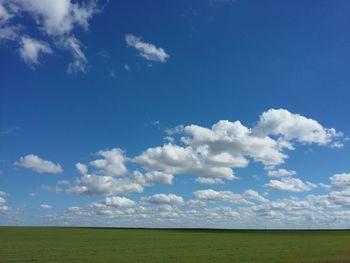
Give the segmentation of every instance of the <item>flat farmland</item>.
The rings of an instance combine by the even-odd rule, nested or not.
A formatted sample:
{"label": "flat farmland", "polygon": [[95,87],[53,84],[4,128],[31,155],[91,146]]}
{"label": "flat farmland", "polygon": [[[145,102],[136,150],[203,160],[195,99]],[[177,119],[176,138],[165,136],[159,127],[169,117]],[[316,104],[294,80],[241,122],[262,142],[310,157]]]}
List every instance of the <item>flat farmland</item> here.
{"label": "flat farmland", "polygon": [[282,262],[339,263],[350,263],[350,231],[260,231],[175,229],[177,230],[98,228],[23,227],[0,227],[0,262],[135,262],[236,262],[273,263]]}

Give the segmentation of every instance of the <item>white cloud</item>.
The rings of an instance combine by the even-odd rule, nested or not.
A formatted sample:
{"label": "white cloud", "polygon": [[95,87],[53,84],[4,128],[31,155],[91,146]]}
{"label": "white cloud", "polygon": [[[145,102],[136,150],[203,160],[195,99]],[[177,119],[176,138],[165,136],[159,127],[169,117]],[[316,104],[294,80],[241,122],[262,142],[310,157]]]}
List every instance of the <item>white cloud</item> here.
{"label": "white cloud", "polygon": [[57,0],[53,1],[47,0],[25,0],[21,1],[16,1],[21,11],[27,12],[33,17],[40,28],[47,34],[51,36],[60,36],[69,34],[77,25],[87,29],[89,20],[92,18],[93,14],[97,12],[97,7],[95,1],[91,1],[86,4],[81,5],[72,3],[70,0]]}
{"label": "white cloud", "polygon": [[334,192],[330,192],[328,196],[329,200],[333,202],[337,205],[341,205],[339,206],[350,208],[350,191],[343,191],[337,192],[339,191],[332,191]]}
{"label": "white cloud", "polygon": [[[283,169],[274,169],[275,166],[284,163],[288,156],[285,151],[295,149],[290,140],[305,143],[329,144],[340,138],[342,134],[332,129],[324,128],[317,122],[300,115],[291,113],[286,110],[272,110],[263,112],[257,125],[251,128],[246,127],[239,121],[232,122],[227,120],[220,120],[209,128],[193,124],[186,126],[180,125],[173,129],[167,129],[168,135],[172,137],[172,142],[157,147],[149,148],[132,160],[150,170],[159,170],[174,174],[192,174],[201,178],[196,181],[201,182],[211,183],[223,181],[223,179],[230,180],[236,179],[233,169],[247,167],[250,161],[261,162],[268,171],[269,175],[278,177],[295,175],[295,171]],[[181,135],[179,144],[175,143],[175,135]],[[284,119],[290,120],[294,125],[290,126]],[[295,131],[293,126],[299,128]]]}
{"label": "white cloud", "polygon": [[124,162],[126,161],[126,157],[124,155],[122,150],[118,148],[114,148],[110,150],[100,151],[97,154],[105,158],[96,160],[90,162],[90,165],[99,170],[99,172],[107,176],[111,176],[124,175],[127,171],[127,169]]}
{"label": "white cloud", "polygon": [[51,205],[47,204],[40,204],[40,208],[43,209],[50,209],[53,207]]}
{"label": "white cloud", "polygon": [[309,182],[304,182],[299,179],[295,178],[294,178],[284,177],[286,178],[281,178],[281,180],[270,180],[265,186],[278,190],[284,191],[297,192],[311,191],[313,189],[317,187],[318,186],[314,184]]}
{"label": "white cloud", "polygon": [[157,194],[147,197],[142,197],[141,201],[147,202],[153,204],[176,204],[174,205],[179,204],[185,203],[182,197],[174,194],[166,194],[160,193],[162,194]]}
{"label": "white cloud", "polygon": [[[71,207],[62,214],[56,214],[51,215],[52,222],[69,222],[69,224],[89,225],[122,226],[162,227],[187,226],[205,227],[250,228],[305,228],[311,226],[315,228],[334,227],[346,227],[349,221],[350,193],[345,191],[337,192],[331,192],[325,195],[309,195],[302,199],[292,197],[271,201],[263,197],[254,190],[249,189],[240,196],[255,202],[235,202],[240,199],[230,191],[224,191],[204,190],[198,193],[199,197],[205,201],[195,199],[184,202],[182,197],[174,194],[156,194],[152,196],[141,197],[142,206],[133,200],[125,201],[118,198],[115,206],[106,204],[105,200],[82,207]],[[218,204],[213,208],[213,201],[227,201],[235,203],[229,207]]]}
{"label": "white cloud", "polygon": [[70,187],[67,191],[72,193],[84,195],[106,195],[108,196],[123,193],[142,192],[144,188],[140,185],[127,179],[119,179],[109,176],[102,176],[91,174],[87,174],[80,177],[76,180],[76,186]]}
{"label": "white cloud", "polygon": [[40,157],[33,154],[30,154],[23,157],[20,157],[19,161],[15,162],[15,165],[29,169],[39,173],[61,173],[63,170],[60,164],[56,164],[51,161],[42,159]]}
{"label": "white cloud", "polygon": [[132,200],[125,197],[114,196],[112,197],[106,197],[104,201],[104,204],[108,205],[106,206],[121,207],[127,207],[134,206],[136,203]]}
{"label": "white cloud", "polygon": [[22,37],[21,40],[21,46],[19,51],[21,57],[25,63],[31,66],[38,64],[39,64],[39,57],[43,54],[52,54],[52,50],[48,44],[44,42],[33,39],[29,37]]}
{"label": "white cloud", "polygon": [[210,129],[195,125],[184,126],[183,130],[189,137],[181,138],[185,143],[191,145],[195,150],[200,152],[207,160],[209,162],[224,165],[231,167],[245,167],[248,165],[248,161],[245,156],[251,157],[257,161],[259,161],[266,165],[274,165],[282,163],[286,157],[286,156],[279,151],[286,146],[268,137],[257,137],[252,134],[250,129],[241,124],[239,121],[232,122],[225,120],[221,120],[212,126]]}
{"label": "white cloud", "polygon": [[81,48],[81,44],[79,40],[73,36],[65,38],[63,38],[59,43],[59,45],[65,49],[70,51],[73,55],[74,61],[69,64],[67,70],[68,73],[82,72],[86,72],[87,70],[88,61],[86,57]]}
{"label": "white cloud", "polygon": [[268,170],[268,175],[271,177],[287,177],[296,175],[296,172],[292,170],[280,169],[276,169],[278,170]]}
{"label": "white cloud", "polygon": [[165,172],[155,171],[147,172],[144,174],[138,171],[134,171],[131,176],[132,179],[136,182],[142,185],[147,186],[151,186],[157,184],[172,184],[173,182],[173,175]]}
{"label": "white cloud", "polygon": [[231,168],[223,166],[207,165],[198,153],[195,153],[191,147],[183,147],[169,143],[161,147],[150,148],[140,155],[133,160],[151,169],[158,170],[163,170],[167,172],[172,174],[187,173],[192,173],[201,176],[208,176],[221,177],[226,179],[231,180],[236,178]]}
{"label": "white cloud", "polygon": [[73,35],[74,28],[81,27],[87,31],[89,22],[95,13],[99,11],[95,0],[79,3],[72,3],[71,0],[57,0],[53,1],[47,0],[3,0],[0,5],[0,40],[15,41],[20,43],[21,47],[19,52],[24,61],[32,65],[36,65],[40,62],[38,58],[40,53],[52,54],[52,50],[48,43],[39,40],[35,40],[25,35],[26,28],[21,24],[22,18],[26,16],[34,20],[37,28],[42,33],[57,46],[68,50],[73,54],[74,60],[68,67],[68,72],[74,72],[78,71],[85,72],[87,67],[88,62],[86,57],[82,50],[80,41]]}
{"label": "white cloud", "polygon": [[76,168],[76,169],[79,173],[83,175],[88,173],[88,168],[86,164],[78,163],[77,162],[75,166]]}
{"label": "white cloud", "polygon": [[332,186],[334,186],[339,188],[350,189],[350,173],[339,173],[341,174],[336,174],[330,177],[331,182]]}
{"label": "white cloud", "polygon": [[125,37],[126,43],[130,46],[135,48],[139,53],[139,55],[147,60],[151,61],[162,62],[162,63],[166,62],[169,57],[170,57],[162,48],[158,48],[154,45],[149,43],[143,42],[140,38],[133,35],[126,35]]}
{"label": "white cloud", "polygon": [[208,190],[201,190],[193,192],[193,195],[195,199],[206,202],[219,201],[227,201],[235,203],[247,203],[247,201],[239,194],[234,193],[230,191],[217,191],[210,189],[206,189]]}
{"label": "white cloud", "polygon": [[199,177],[194,180],[197,182],[203,184],[207,184],[211,185],[216,184],[222,184],[224,183],[222,179],[220,178],[203,177]]}
{"label": "white cloud", "polygon": [[335,139],[342,136],[342,134],[331,128],[325,128],[315,120],[302,116],[298,114],[294,114],[284,109],[270,109],[262,114],[259,121],[257,125],[254,129],[254,132],[260,135],[280,135],[283,139],[288,141],[292,140],[296,140],[302,143],[314,143],[322,145],[329,144]]}
{"label": "white cloud", "polygon": [[256,201],[262,202],[266,202],[270,201],[259,194],[259,193],[253,190],[249,189],[250,190],[246,190],[243,194],[243,197],[246,199]]}
{"label": "white cloud", "polygon": [[76,168],[83,176],[77,178],[74,184],[71,185],[66,189],[68,192],[85,195],[106,195],[125,194],[135,192],[142,192],[144,187],[148,187],[157,184],[172,184],[173,180],[173,174],[163,171],[147,171],[143,173],[137,170],[130,172],[127,169],[125,163],[128,159],[124,154],[122,150],[118,148],[114,148],[110,150],[100,151],[97,154],[105,158],[91,161],[89,165],[96,169],[93,174],[88,174],[88,169],[87,165],[79,163],[76,164]]}

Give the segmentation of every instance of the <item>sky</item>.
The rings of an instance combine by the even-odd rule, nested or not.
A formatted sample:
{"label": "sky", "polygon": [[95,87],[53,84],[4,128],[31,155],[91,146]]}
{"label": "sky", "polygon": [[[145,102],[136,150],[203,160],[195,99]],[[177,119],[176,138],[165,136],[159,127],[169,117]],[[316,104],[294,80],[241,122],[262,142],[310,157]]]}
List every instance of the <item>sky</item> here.
{"label": "sky", "polygon": [[350,47],[350,2],[345,0],[333,1],[224,0],[182,1],[158,0],[140,1],[8,0],[0,0],[0,225],[108,226],[119,227],[292,228],[350,228],[350,164],[349,160],[350,108]]}

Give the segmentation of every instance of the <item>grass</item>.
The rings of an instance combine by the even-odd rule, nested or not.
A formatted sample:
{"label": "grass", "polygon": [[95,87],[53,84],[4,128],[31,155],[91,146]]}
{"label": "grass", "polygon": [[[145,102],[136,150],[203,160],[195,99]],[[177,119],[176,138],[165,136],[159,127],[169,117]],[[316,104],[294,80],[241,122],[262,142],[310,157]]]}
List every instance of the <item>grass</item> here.
{"label": "grass", "polygon": [[308,262],[350,262],[350,231],[256,231],[202,230],[171,230],[125,229],[81,228],[20,227],[0,227],[0,262],[108,262],[204,262],[243,262],[266,263],[289,262],[297,263]]}

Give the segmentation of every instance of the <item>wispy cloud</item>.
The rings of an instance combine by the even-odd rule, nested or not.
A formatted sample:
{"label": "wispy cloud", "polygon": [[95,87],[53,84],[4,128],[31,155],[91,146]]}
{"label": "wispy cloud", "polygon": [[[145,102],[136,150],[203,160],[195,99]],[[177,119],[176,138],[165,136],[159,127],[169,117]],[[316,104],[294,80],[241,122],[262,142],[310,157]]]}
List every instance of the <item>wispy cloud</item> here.
{"label": "wispy cloud", "polygon": [[21,24],[22,17],[27,17],[33,20],[35,24],[35,29],[40,32],[39,36],[49,40],[56,47],[62,48],[71,52],[74,60],[68,66],[68,73],[77,72],[86,72],[88,62],[86,57],[82,50],[82,46],[80,42],[72,32],[78,27],[88,31],[89,23],[93,16],[100,11],[98,8],[96,1],[92,0],[88,2],[76,3],[72,3],[71,0],[57,0],[53,1],[43,0],[34,0],[18,1],[4,0],[0,2],[0,41],[15,42],[20,46],[19,53],[24,62],[33,68],[40,64],[40,56],[51,54],[54,52],[51,46],[48,42],[30,36],[28,31],[25,26]]}
{"label": "wispy cloud", "polygon": [[164,63],[168,60],[170,56],[166,53],[164,49],[160,47],[157,47],[153,44],[144,42],[140,37],[137,37],[133,35],[126,35],[125,38],[126,42],[129,46],[133,47],[137,50],[139,55],[147,60],[151,61]]}

